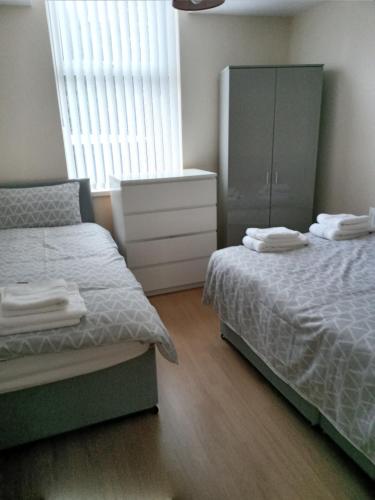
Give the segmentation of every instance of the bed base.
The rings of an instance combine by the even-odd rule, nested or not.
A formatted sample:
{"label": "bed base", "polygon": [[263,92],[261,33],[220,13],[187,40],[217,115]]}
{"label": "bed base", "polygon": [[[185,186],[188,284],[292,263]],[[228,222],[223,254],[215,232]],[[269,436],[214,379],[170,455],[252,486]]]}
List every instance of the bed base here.
{"label": "bed base", "polygon": [[144,354],[118,365],[91,373],[48,384],[8,393],[0,394],[0,449],[7,448],[59,434],[101,422],[146,410],[151,410],[153,414],[158,412],[157,404],[158,400],[156,370],[155,348],[151,347]]}
{"label": "bed base", "polygon": [[240,336],[223,322],[220,322],[221,337],[229,342],[259,371],[288,401],[313,425],[317,425],[372,479],[375,479],[375,465],[362,453],[356,448],[343,436],[339,432],[320,412],[317,408],[301,396],[278,376],[244,341]]}

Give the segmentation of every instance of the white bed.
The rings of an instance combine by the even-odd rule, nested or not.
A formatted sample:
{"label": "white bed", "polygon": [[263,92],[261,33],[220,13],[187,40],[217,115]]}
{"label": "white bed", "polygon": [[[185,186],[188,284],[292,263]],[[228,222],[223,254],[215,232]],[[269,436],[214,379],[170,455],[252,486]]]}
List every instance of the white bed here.
{"label": "white bed", "polygon": [[375,234],[343,242],[329,241],[308,234],[309,247],[288,252],[262,254],[249,250],[243,246],[230,247],[213,253],[208,268],[204,296],[206,303],[211,303],[217,311],[223,324],[222,333],[266,374],[267,378],[280,389],[280,380],[284,388],[283,393],[291,400],[291,391],[299,396],[297,408],[305,401],[310,407],[313,423],[328,422],[342,447],[350,443],[350,453],[368,473],[375,476]]}
{"label": "white bed", "polygon": [[[0,286],[6,286],[12,283],[61,278],[76,284],[88,310],[78,325],[48,330],[0,336],[0,449],[64,432],[132,413],[149,409],[156,410],[157,392],[155,347],[171,362],[177,361],[174,345],[157,312],[145,296],[141,286],[128,269],[109,232],[94,223],[88,180],[80,180],[79,200],[82,223],[75,222],[58,227],[20,227],[0,229]],[[6,189],[0,202],[12,197],[8,189],[27,186],[0,186]],[[12,208],[23,202],[22,194],[18,194]],[[70,202],[59,203],[69,213]],[[18,222],[18,215],[12,212],[8,218]],[[54,205],[55,200],[51,197],[43,203]],[[23,211],[30,220],[25,202]],[[46,218],[46,212],[42,209],[41,214]]]}
{"label": "white bed", "polygon": [[34,386],[43,385],[63,380],[90,373],[120,364],[142,355],[150,348],[150,344],[137,342],[129,342],[119,345],[108,345],[100,347],[94,347],[72,351],[65,351],[60,353],[44,354],[23,357],[0,363],[0,394],[29,388]]}

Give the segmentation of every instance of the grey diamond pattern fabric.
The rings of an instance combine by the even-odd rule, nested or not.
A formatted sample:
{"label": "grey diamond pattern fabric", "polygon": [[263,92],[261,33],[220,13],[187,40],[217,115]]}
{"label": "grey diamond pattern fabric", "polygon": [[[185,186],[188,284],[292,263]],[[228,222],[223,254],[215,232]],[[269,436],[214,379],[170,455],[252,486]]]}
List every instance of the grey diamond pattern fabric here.
{"label": "grey diamond pattern fabric", "polygon": [[81,219],[79,199],[79,182],[73,182],[50,186],[23,188],[0,188],[0,229],[44,227],[52,227],[77,224],[81,223]]}
{"label": "grey diamond pattern fabric", "polygon": [[375,459],[375,235],[370,235],[359,239],[335,242],[325,240],[308,235],[310,246],[303,249],[277,254],[259,254],[241,246],[228,248],[214,252],[209,263],[204,293],[204,302],[212,304],[222,320],[244,340],[276,374],[319,410],[334,426],[345,437],[374,463]]}
{"label": "grey diamond pattern fabric", "polygon": [[61,278],[77,283],[87,306],[88,313],[77,326],[0,337],[0,362],[27,355],[58,352],[130,341],[138,341],[157,345],[160,351],[168,360],[175,362],[177,357],[173,342],[155,310],[146,297],[141,286],[127,267],[108,231],[95,224],[86,223],[75,225],[49,228],[14,229],[0,230],[0,287],[19,281],[32,281],[50,278]]}

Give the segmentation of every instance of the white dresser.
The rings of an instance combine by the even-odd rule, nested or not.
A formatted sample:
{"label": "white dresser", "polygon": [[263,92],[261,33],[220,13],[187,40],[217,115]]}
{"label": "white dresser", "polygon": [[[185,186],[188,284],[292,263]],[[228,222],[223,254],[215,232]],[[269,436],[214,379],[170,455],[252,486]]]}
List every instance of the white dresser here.
{"label": "white dresser", "polygon": [[217,196],[216,173],[193,169],[185,169],[178,175],[171,177],[160,176],[140,179],[132,178],[111,178],[111,189],[114,231],[120,250],[126,258],[127,264],[143,287],[145,292],[149,295],[199,286],[203,283],[209,257],[217,247]]}

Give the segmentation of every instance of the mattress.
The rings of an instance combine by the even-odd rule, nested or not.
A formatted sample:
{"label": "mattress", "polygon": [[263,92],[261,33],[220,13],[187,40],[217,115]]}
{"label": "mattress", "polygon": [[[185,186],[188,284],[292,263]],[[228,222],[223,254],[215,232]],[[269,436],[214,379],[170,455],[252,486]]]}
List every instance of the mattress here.
{"label": "mattress", "polygon": [[25,389],[32,387],[51,383],[108,368],[133,359],[143,354],[149,349],[150,345],[138,342],[126,342],[119,344],[115,344],[76,350],[69,350],[58,353],[44,354],[21,357],[0,363],[0,394]]}
{"label": "mattress", "polygon": [[79,325],[43,331],[4,336],[0,336],[0,362],[32,355],[50,354],[132,342],[139,342],[156,345],[161,353],[170,361],[176,361],[176,353],[172,340],[154,308],[145,297],[141,286],[127,268],[109,232],[100,226],[92,223],[84,223],[71,226],[23,229],[9,229],[0,231],[0,287],[19,281],[32,281],[50,278],[62,278],[78,284],[80,292],[85,301],[88,312]]}
{"label": "mattress", "polygon": [[375,234],[353,240],[334,242],[308,235],[310,245],[303,249],[281,253],[260,254],[249,250],[242,246],[228,248],[214,252],[209,263],[204,293],[204,302],[213,304],[223,322],[236,332],[275,373],[305,399],[315,406],[341,434],[371,461],[375,463]]}

